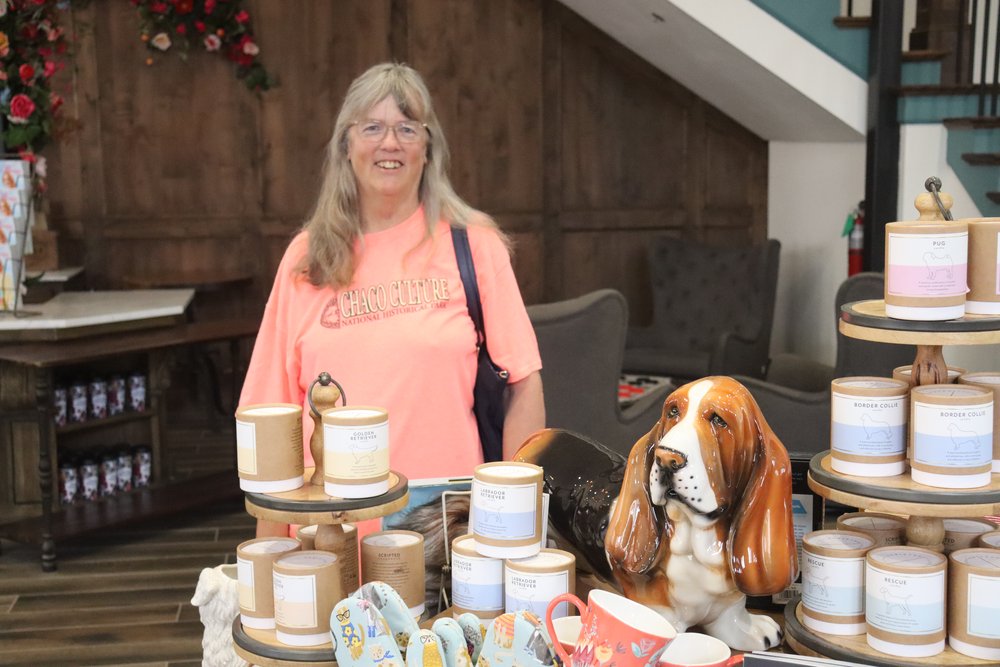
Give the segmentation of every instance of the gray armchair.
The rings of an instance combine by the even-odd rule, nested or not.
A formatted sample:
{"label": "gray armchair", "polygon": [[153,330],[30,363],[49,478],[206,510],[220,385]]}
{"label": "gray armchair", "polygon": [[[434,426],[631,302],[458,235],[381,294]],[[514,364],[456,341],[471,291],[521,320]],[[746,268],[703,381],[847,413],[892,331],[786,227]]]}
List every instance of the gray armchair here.
{"label": "gray armchair", "polygon": [[836,366],[832,367],[796,359],[792,354],[775,359],[767,381],[746,377],[737,377],[750,391],[771,427],[789,452],[814,453],[830,448],[830,381],[835,378],[862,375],[891,377],[893,368],[912,363],[915,355],[915,346],[869,342],[844,336],[839,330],[840,309],[843,304],[856,301],[883,298],[883,274],[868,272],[850,277],[842,283],[836,294],[833,323],[837,330],[837,349]]}
{"label": "gray armchair", "polygon": [[626,371],[674,377],[677,383],[706,376],[739,374],[763,378],[767,368],[777,282],[780,245],[775,239],[761,245],[723,248],[710,246],[690,240],[658,235],[649,250],[649,269],[652,282],[653,322],[651,326],[629,329],[624,364]]}
{"label": "gray armchair", "polygon": [[618,389],[628,318],[626,301],[618,291],[603,289],[573,299],[529,306],[527,310],[538,340],[541,356],[547,426],[575,431],[626,455],[638,438],[650,430],[659,418],[663,403],[672,386],[662,387],[649,393],[623,411],[618,403]]}

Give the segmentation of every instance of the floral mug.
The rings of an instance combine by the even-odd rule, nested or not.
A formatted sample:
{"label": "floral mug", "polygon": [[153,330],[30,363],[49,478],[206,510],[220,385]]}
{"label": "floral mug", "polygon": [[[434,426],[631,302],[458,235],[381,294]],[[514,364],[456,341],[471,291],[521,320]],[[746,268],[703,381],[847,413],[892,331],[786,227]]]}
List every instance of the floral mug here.
{"label": "floral mug", "polygon": [[578,608],[582,617],[581,628],[572,656],[556,641],[553,646],[566,667],[653,667],[657,664],[662,653],[677,633],[668,621],[650,608],[616,594],[600,590],[593,590],[589,593],[587,606],[577,597],[568,593],[557,596],[549,603],[546,614],[546,624],[550,637],[558,636],[554,626],[552,616],[557,605],[563,602],[570,602]]}

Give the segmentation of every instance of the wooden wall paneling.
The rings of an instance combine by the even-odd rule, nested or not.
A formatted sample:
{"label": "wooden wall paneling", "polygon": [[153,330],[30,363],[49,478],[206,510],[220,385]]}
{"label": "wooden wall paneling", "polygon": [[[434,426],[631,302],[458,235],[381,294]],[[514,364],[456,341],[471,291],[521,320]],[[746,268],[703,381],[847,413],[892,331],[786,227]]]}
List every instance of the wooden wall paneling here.
{"label": "wooden wall paneling", "polygon": [[[704,149],[706,167],[704,171],[704,227],[728,227],[733,229],[734,236],[754,240],[751,230],[759,230],[761,226],[758,216],[763,213],[757,203],[762,197],[766,199],[766,157],[767,143],[716,110],[712,109],[706,115]],[[765,166],[761,174],[762,158]]]}
{"label": "wooden wall paneling", "polygon": [[566,17],[562,37],[562,134],[564,163],[563,210],[628,209],[684,209],[683,183],[689,176],[685,166],[689,108],[694,99],[690,93],[583,21]]}
{"label": "wooden wall paneling", "polygon": [[646,261],[646,255],[651,232],[643,230],[595,231],[567,232],[562,235],[564,263],[562,280],[567,287],[565,299],[603,288],[612,288],[621,292],[629,302],[630,321],[635,322],[645,314],[651,312],[652,303],[649,291],[649,276]]}
{"label": "wooden wall paneling", "polygon": [[197,216],[209,220],[217,216],[254,216],[259,207],[256,113],[257,100],[234,77],[231,63],[213,54],[204,53],[193,44],[187,63],[172,52],[156,55],[151,66],[142,65],[151,53],[139,39],[136,9],[127,3],[95,3],[107,29],[97,43],[102,137],[108,219],[141,217],[167,221]]}
{"label": "wooden wall paneling", "polygon": [[542,48],[540,4],[531,0],[494,0],[490,2],[469,2],[465,0],[441,0],[434,2],[411,0],[407,14],[410,63],[425,76],[450,146],[451,176],[457,192],[474,206],[496,216],[506,212],[539,211],[542,207]]}
{"label": "wooden wall paneling", "polygon": [[370,66],[389,59],[390,0],[297,0],[294,12],[285,3],[256,1],[253,7],[264,62],[279,79],[280,85],[260,97],[262,160],[261,186],[263,194],[262,216],[298,227],[311,211],[319,191],[323,161],[335,120],[350,82]]}
{"label": "wooden wall paneling", "polygon": [[563,260],[561,239],[560,214],[562,195],[562,144],[560,131],[562,112],[562,97],[558,93],[562,78],[561,7],[556,0],[546,0],[543,4],[543,52],[542,56],[543,70],[542,128],[543,200],[543,228],[540,241],[542,262],[538,267],[542,288],[542,300],[549,302],[558,300],[564,292],[561,267]]}

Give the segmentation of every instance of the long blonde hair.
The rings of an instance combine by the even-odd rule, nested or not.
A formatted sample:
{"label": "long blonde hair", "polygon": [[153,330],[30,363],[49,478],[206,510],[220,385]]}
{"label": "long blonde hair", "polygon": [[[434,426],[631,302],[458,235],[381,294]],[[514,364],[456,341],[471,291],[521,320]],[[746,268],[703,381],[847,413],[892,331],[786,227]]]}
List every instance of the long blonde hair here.
{"label": "long blonde hair", "polygon": [[474,217],[476,223],[496,228],[495,221],[471,207],[455,193],[447,174],[450,158],[447,142],[433,108],[430,94],[420,74],[405,64],[383,63],[372,67],[352,81],[336,120],[333,134],[328,143],[321,188],[314,210],[304,226],[309,233],[308,253],[294,270],[306,274],[313,285],[340,288],[350,284],[356,267],[354,243],[363,233],[356,178],[348,159],[349,132],[351,125],[376,104],[391,96],[405,116],[426,125],[428,132],[426,162],[419,186],[418,197],[423,206],[429,239],[434,225],[442,218],[457,226],[467,226]]}

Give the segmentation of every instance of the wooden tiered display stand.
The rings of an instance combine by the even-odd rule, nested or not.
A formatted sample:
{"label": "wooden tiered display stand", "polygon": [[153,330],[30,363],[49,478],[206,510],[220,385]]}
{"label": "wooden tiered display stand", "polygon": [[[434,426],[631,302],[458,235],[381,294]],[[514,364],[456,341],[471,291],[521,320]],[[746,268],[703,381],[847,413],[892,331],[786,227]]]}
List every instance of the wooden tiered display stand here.
{"label": "wooden tiered display stand", "polygon": [[[994,475],[990,485],[973,489],[938,489],[911,481],[909,473],[889,478],[871,478],[846,475],[833,471],[828,451],[817,454],[811,461],[808,482],[813,491],[827,499],[860,509],[908,515],[907,540],[910,545],[927,547],[939,551],[944,534],[943,519],[954,517],[979,517],[1000,513],[1000,476]],[[916,345],[917,351],[913,367],[912,383],[919,385],[947,382],[947,369],[942,353],[942,345],[1000,344],[1000,317],[969,316],[954,320],[938,322],[905,321],[887,318],[883,300],[850,303],[843,306],[839,328],[846,336],[875,342]],[[793,600],[785,608],[785,630],[788,644],[799,653],[889,667],[904,665],[993,665],[997,663],[964,656],[947,647],[943,653],[927,658],[909,658],[893,656],[876,651],[868,646],[865,635],[841,636],[818,633],[804,626],[799,600]]]}
{"label": "wooden tiered display stand", "polygon": [[[409,498],[408,481],[402,474],[390,472],[390,490],[386,493],[372,498],[358,499],[331,498],[324,493],[323,486],[308,483],[313,470],[305,469],[306,484],[295,491],[269,494],[246,492],[244,505],[251,516],[268,521],[306,525],[318,525],[315,541],[318,546],[336,542],[335,526],[343,523],[363,521],[382,517],[400,510],[406,506]],[[241,658],[258,667],[327,667],[336,665],[333,648],[330,642],[314,647],[295,647],[280,643],[274,630],[244,629],[238,616],[233,623],[234,649]]]}

